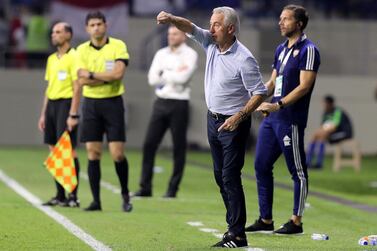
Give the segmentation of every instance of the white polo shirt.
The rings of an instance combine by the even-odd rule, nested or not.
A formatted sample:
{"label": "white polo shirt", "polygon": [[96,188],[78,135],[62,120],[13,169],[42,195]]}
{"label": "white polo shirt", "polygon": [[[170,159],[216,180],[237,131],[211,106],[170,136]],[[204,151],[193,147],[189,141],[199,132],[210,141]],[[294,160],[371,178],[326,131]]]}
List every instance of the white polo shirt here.
{"label": "white polo shirt", "polygon": [[190,100],[190,88],[189,83],[197,66],[197,60],[198,56],[195,50],[183,43],[173,52],[170,47],[165,47],[157,51],[152,62],[148,75],[148,80],[150,85],[156,87],[155,92],[158,97],[163,99]]}

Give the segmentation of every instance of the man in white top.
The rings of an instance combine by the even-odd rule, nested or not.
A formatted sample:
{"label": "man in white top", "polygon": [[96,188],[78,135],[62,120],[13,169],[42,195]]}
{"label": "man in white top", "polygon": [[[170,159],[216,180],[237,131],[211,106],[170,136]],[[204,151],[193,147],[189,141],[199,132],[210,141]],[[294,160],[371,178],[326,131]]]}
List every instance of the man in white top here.
{"label": "man in white top", "polygon": [[186,137],[188,124],[189,110],[190,88],[189,83],[196,68],[198,55],[193,49],[186,45],[186,37],[185,33],[179,30],[174,26],[170,26],[168,32],[168,46],[157,51],[151,65],[148,76],[148,80],[150,85],[155,87],[155,91],[157,98],[154,104],[152,114],[143,147],[143,153],[142,170],[140,182],[140,189],[134,193],[134,196],[148,197],[152,196],[152,180],[155,155],[159,145],[166,131],[170,128],[172,134],[174,166],[173,171],[166,194],[163,196],[166,198],[175,198],[183,173],[185,163],[186,151]]}

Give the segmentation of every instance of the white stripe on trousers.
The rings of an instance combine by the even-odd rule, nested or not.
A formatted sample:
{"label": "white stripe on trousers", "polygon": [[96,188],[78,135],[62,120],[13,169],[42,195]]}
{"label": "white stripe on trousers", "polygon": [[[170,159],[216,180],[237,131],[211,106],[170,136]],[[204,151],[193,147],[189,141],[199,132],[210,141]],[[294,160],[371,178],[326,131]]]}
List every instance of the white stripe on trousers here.
{"label": "white stripe on trousers", "polygon": [[302,216],[304,211],[306,198],[307,196],[307,181],[304,174],[302,165],[299,147],[299,140],[298,129],[297,125],[292,125],[292,138],[293,152],[295,165],[298,177],[299,177],[300,181],[300,192],[299,205],[298,209],[297,216]]}

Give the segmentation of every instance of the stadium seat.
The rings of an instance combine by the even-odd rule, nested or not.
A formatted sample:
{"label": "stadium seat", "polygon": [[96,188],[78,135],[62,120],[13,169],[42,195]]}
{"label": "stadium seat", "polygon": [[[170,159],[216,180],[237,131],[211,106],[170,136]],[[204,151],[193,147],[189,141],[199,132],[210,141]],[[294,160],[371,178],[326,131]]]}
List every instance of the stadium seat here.
{"label": "stadium seat", "polygon": [[334,172],[338,172],[341,168],[346,166],[351,167],[353,167],[356,172],[360,172],[361,166],[361,154],[359,144],[355,139],[347,139],[349,140],[344,140],[340,142],[335,145],[333,164],[333,170]]}

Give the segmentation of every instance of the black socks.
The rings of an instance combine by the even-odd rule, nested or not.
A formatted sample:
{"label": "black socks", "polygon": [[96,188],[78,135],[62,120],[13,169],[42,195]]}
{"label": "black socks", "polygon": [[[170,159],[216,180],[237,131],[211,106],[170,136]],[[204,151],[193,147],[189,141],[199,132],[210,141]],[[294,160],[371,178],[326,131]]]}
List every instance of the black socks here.
{"label": "black socks", "polygon": [[94,202],[97,202],[99,205],[100,203],[100,181],[101,175],[100,164],[100,160],[88,160],[88,174],[90,186]]}
{"label": "black socks", "polygon": [[128,171],[129,167],[128,166],[128,162],[126,157],[125,156],[123,160],[118,162],[114,162],[117,174],[120,182],[121,188],[121,194],[124,195],[128,195],[129,192],[128,187]]}

